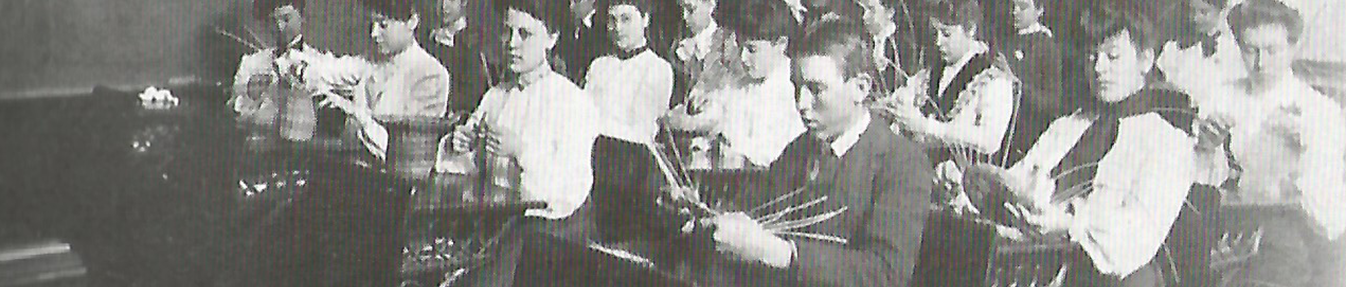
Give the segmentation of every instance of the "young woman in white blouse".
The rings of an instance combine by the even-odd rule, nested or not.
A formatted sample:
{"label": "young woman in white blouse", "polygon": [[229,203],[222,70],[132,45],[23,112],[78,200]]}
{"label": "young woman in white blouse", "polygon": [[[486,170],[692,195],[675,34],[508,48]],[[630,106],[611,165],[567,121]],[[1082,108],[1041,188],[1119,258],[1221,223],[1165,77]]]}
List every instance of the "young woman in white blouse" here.
{"label": "young woman in white blouse", "polygon": [[1156,259],[1193,185],[1194,137],[1189,134],[1193,117],[1185,94],[1151,78],[1146,72],[1153,70],[1156,49],[1147,20],[1124,12],[1136,10],[1122,6],[1091,15],[1085,29],[1095,39],[1101,39],[1092,55],[1098,89],[1095,103],[1084,105],[1077,113],[1054,120],[1021,161],[1008,169],[988,167],[1016,198],[1018,215],[1045,235],[1064,237],[1075,247],[1069,258],[1065,286],[1161,286],[1163,281]]}
{"label": "young woman in white blouse", "polygon": [[1247,269],[1235,278],[1241,282],[1263,282],[1286,286],[1340,286],[1344,285],[1342,236],[1346,229],[1346,190],[1343,175],[1346,164],[1346,129],[1340,106],[1295,76],[1292,67],[1295,57],[1295,46],[1302,32],[1303,21],[1298,12],[1275,0],[1250,0],[1235,7],[1228,18],[1246,68],[1248,77],[1227,83],[1218,100],[1205,101],[1200,107],[1204,118],[1203,135],[1216,135],[1212,148],[1204,148],[1209,177],[1204,179],[1230,188],[1224,199],[1225,203],[1290,206],[1298,210],[1279,215],[1263,214],[1250,220],[1259,222],[1263,233],[1258,253],[1251,259]]}
{"label": "young woman in white blouse", "polygon": [[465,152],[472,148],[472,143],[481,140],[488,153],[513,159],[521,169],[519,189],[523,200],[543,201],[548,204],[546,209],[528,211],[526,215],[552,219],[568,218],[587,199],[593,179],[591,165],[592,146],[599,127],[598,112],[591,97],[568,79],[554,71],[548,61],[548,54],[558,41],[562,25],[568,21],[564,8],[543,0],[517,0],[498,3],[504,22],[504,33],[501,40],[506,45],[508,74],[505,81],[487,91],[480,105],[464,125],[456,128],[451,140],[453,151]]}
{"label": "young woman in white blouse", "polygon": [[1007,64],[978,37],[983,14],[976,1],[958,0],[947,3],[931,22],[936,34],[936,42],[946,66],[920,71],[892,96],[884,100],[890,114],[894,119],[893,131],[911,135],[937,151],[931,153],[934,163],[951,162],[947,150],[952,150],[952,155],[975,156],[983,160],[1001,151],[1015,106],[1015,78],[1009,71]]}

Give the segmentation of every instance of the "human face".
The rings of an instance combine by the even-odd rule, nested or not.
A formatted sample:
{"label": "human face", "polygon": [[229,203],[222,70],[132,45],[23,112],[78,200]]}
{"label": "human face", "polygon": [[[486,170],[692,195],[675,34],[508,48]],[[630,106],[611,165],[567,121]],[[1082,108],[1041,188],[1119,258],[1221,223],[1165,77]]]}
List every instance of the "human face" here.
{"label": "human face", "polygon": [[936,32],[936,43],[943,58],[947,63],[952,63],[957,61],[970,51],[977,40],[973,36],[974,31],[955,25],[946,25],[937,21],[931,21],[933,27],[934,25]]}
{"label": "human face", "polygon": [[1205,0],[1188,0],[1189,7],[1191,8],[1191,19],[1199,31],[1210,32],[1214,31],[1220,22],[1223,21],[1222,10],[1218,7],[1211,4]]}
{"label": "human face", "polygon": [[545,64],[548,51],[554,47],[559,35],[548,30],[544,22],[524,12],[510,8],[505,14],[505,31],[502,37],[502,42],[506,44],[508,55],[508,66],[511,71],[520,74],[524,74],[535,70]]}
{"label": "human face", "polygon": [[871,85],[868,76],[858,76],[847,79],[836,60],[827,56],[807,56],[793,62],[793,73],[796,86],[796,106],[804,122],[811,134],[821,139],[830,140],[840,136],[854,121],[863,112],[861,102],[869,92]]}
{"label": "human face", "polygon": [[857,2],[864,10],[863,20],[870,33],[880,33],[888,26],[894,24],[892,18],[895,12],[882,4],[881,0],[858,0]]}
{"label": "human face", "polygon": [[617,5],[609,8],[609,13],[608,30],[614,43],[619,49],[627,51],[633,50],[641,47],[646,44],[645,30],[649,23],[649,19],[648,15],[641,12],[637,7],[630,5]]}
{"label": "human face", "polygon": [[699,32],[709,26],[712,21],[712,15],[715,5],[715,0],[679,0],[679,3],[686,28],[693,33]]}
{"label": "human face", "polygon": [[282,41],[287,43],[279,43],[283,45],[287,44],[301,34],[303,21],[302,13],[292,5],[288,5],[275,8],[270,16],[277,26],[278,31]]}
{"label": "human face", "polygon": [[452,21],[456,21],[464,16],[465,4],[466,4],[464,0],[441,0],[441,11],[443,15],[445,23],[451,23]]}
{"label": "human face", "polygon": [[785,51],[788,41],[784,39],[779,39],[774,41],[766,40],[743,40],[743,38],[738,38],[739,44],[742,48],[741,57],[747,73],[750,78],[757,80],[765,79],[771,72],[775,71],[778,66],[786,60]]}
{"label": "human face", "polygon": [[1145,86],[1145,74],[1153,67],[1153,51],[1139,52],[1137,47],[1131,42],[1130,32],[1122,31],[1122,32],[1105,40],[1096,50],[1094,57],[1097,80],[1099,100],[1109,103],[1120,102]]}
{"label": "human face", "polygon": [[1275,24],[1268,24],[1248,28],[1243,31],[1239,45],[1244,63],[1255,84],[1271,84],[1283,78],[1292,76],[1292,64],[1295,57],[1293,46],[1289,39],[1289,32],[1283,25]]}
{"label": "human face", "polygon": [[372,16],[373,21],[370,35],[376,45],[379,54],[384,55],[394,55],[403,51],[415,41],[414,36],[414,31],[419,22],[419,17],[413,14],[409,20],[397,20],[375,12]]}
{"label": "human face", "polygon": [[1013,0],[1013,8],[1014,24],[1016,29],[1026,29],[1038,22],[1044,10],[1035,5],[1035,0]]}

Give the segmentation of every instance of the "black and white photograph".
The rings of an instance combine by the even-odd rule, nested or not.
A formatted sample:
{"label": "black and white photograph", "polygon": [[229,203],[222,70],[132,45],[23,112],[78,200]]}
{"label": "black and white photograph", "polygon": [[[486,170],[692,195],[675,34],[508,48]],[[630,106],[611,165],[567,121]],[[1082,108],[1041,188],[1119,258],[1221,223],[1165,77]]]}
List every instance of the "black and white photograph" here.
{"label": "black and white photograph", "polygon": [[411,287],[799,286],[1032,287],[1346,287],[1346,19],[1346,0],[0,0],[0,287],[273,287],[308,286]]}

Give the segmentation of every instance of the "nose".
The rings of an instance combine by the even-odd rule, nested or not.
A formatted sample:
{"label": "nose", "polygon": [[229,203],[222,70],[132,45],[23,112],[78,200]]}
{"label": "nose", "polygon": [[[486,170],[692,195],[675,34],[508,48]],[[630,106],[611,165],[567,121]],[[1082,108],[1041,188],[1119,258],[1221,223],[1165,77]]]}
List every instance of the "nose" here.
{"label": "nose", "polygon": [[382,34],[384,33],[380,30],[382,30],[377,23],[372,25],[371,26],[371,30],[370,34],[371,38],[377,39],[381,38]]}
{"label": "nose", "polygon": [[508,47],[512,48],[516,48],[522,45],[523,41],[518,32],[511,32],[506,35]]}
{"label": "nose", "polygon": [[1094,63],[1094,71],[1100,75],[1104,73],[1108,65],[1106,57],[1102,56],[1096,56]]}
{"label": "nose", "polygon": [[813,110],[814,95],[808,89],[800,88],[797,93],[796,107],[800,114],[806,118],[811,118]]}
{"label": "nose", "polygon": [[1255,55],[1254,63],[1260,68],[1264,67],[1267,63],[1266,62],[1271,56],[1268,50],[1259,50]]}

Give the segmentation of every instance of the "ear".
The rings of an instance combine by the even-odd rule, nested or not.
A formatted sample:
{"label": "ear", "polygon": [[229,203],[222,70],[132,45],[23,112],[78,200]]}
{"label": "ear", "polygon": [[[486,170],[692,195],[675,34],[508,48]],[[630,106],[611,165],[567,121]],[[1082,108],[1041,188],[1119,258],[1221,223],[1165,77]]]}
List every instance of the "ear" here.
{"label": "ear", "polygon": [[861,92],[851,97],[850,101],[857,103],[861,102],[874,91],[874,81],[872,76],[866,73],[861,73],[847,79],[846,84],[848,85],[852,85]]}
{"label": "ear", "polygon": [[1156,55],[1155,49],[1147,49],[1139,54],[1137,59],[1138,63],[1141,67],[1145,68],[1144,71],[1148,71],[1154,68],[1155,60],[1156,58],[1155,53]]}
{"label": "ear", "polygon": [[558,41],[560,36],[559,32],[553,32],[549,31],[546,35],[545,44],[545,50],[551,51],[556,45]]}

